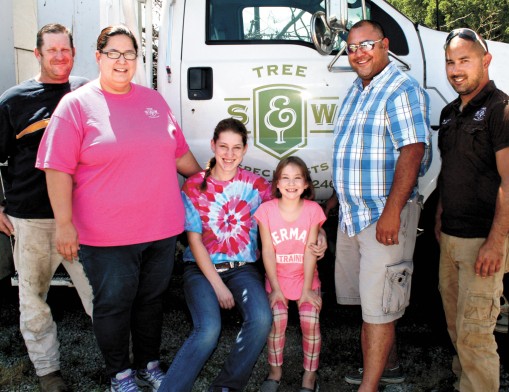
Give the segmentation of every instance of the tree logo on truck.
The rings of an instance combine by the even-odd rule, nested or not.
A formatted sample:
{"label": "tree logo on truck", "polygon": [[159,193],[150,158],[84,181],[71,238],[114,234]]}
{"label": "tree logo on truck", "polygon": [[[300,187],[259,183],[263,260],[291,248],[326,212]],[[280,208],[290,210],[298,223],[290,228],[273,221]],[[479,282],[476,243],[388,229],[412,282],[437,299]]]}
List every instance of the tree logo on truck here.
{"label": "tree logo on truck", "polygon": [[260,87],[253,90],[255,119],[254,124],[254,145],[276,158],[281,159],[293,153],[306,145],[306,101],[302,98],[304,90],[297,86],[280,84],[282,85],[272,85]]}

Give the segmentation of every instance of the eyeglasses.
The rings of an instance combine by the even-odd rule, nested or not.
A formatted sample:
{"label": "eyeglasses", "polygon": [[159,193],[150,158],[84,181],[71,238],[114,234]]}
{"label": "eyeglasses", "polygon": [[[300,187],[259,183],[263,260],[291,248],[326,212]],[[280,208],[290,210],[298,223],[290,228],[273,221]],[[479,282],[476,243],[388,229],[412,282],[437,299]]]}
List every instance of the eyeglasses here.
{"label": "eyeglasses", "polygon": [[113,51],[100,51],[101,54],[105,54],[108,58],[113,59],[118,59],[122,56],[123,56],[125,60],[129,60],[130,61],[135,60],[138,56],[136,52],[130,52],[132,51],[121,53],[123,52]]}
{"label": "eyeglasses", "polygon": [[369,40],[363,41],[358,44],[350,44],[346,46],[346,51],[348,55],[356,53],[359,48],[363,52],[365,52],[370,51],[374,49],[376,43],[380,42],[385,38],[381,38],[381,39],[375,41],[373,40]]}
{"label": "eyeglasses", "polygon": [[450,32],[446,38],[444,49],[445,50],[449,44],[451,40],[457,36],[463,39],[467,39],[475,42],[479,42],[479,43],[486,52],[488,52],[487,46],[482,38],[478,34],[478,33],[471,29],[467,28],[458,28],[460,29],[455,29]]}

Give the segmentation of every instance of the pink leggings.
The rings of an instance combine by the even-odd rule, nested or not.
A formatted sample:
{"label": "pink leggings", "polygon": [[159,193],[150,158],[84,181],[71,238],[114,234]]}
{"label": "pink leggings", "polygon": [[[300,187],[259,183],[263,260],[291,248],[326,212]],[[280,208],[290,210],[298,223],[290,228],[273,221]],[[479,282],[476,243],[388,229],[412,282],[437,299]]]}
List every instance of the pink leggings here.
{"label": "pink leggings", "polygon": [[[304,358],[303,362],[303,366],[306,371],[316,371],[319,363],[319,357],[321,346],[321,339],[319,319],[319,311],[313,306],[307,302],[299,305],[299,314],[302,333],[302,341]],[[279,302],[272,308],[273,316],[273,321],[272,328],[267,340],[268,352],[268,361],[271,366],[282,366],[283,362],[283,353],[285,342],[285,336],[288,320],[288,309],[283,303]]]}

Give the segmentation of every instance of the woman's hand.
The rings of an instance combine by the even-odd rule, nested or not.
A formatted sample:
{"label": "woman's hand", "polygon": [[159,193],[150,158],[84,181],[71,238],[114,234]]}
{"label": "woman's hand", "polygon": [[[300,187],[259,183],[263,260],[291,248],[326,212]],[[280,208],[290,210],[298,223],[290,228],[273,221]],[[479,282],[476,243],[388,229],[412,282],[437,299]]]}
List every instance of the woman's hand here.
{"label": "woman's hand", "polygon": [[66,260],[71,262],[78,257],[79,243],[78,234],[72,222],[69,222],[65,224],[56,224],[56,244],[57,250]]}
{"label": "woman's hand", "polygon": [[235,305],[234,297],[233,296],[231,292],[225,284],[221,281],[217,284],[217,287],[213,286],[215,292],[220,306],[223,309],[232,309]]}
{"label": "woman's hand", "polygon": [[308,302],[313,306],[319,311],[321,310],[322,304],[322,299],[319,294],[318,294],[314,291],[310,289],[303,289],[302,294],[299,300],[298,299],[298,303],[299,307],[302,303]]}

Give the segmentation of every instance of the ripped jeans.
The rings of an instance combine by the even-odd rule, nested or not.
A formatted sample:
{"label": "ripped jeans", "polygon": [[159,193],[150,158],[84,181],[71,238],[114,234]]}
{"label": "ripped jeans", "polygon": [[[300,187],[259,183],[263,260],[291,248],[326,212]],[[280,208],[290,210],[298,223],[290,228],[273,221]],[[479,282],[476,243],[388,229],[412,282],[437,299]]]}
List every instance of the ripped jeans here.
{"label": "ripped jeans", "polygon": [[439,273],[439,286],[446,318],[448,332],[458,355],[453,359],[453,371],[459,379],[459,390],[466,392],[482,391],[487,392],[494,392],[499,390],[499,357],[497,351],[497,345],[493,333],[498,315],[500,311],[500,298],[503,288],[502,280],[504,273],[504,266],[492,277],[483,278],[475,275],[474,265],[480,248],[486,238],[460,238],[441,233],[440,245],[441,251]]}

